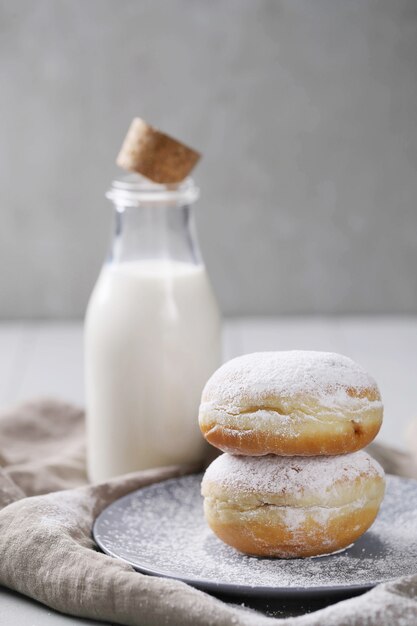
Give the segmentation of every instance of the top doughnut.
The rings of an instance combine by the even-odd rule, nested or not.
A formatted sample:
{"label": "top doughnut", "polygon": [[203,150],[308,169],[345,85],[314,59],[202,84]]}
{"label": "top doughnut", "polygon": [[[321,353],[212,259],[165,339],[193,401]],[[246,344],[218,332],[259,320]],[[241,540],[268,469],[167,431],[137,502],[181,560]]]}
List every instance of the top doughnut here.
{"label": "top doughnut", "polygon": [[378,387],[373,378],[360,366],[348,357],[333,352],[293,351],[251,353],[234,359],[226,363],[213,374],[204,388],[199,413],[199,422],[201,430],[208,442],[227,453],[256,456],[271,454],[290,456],[336,455],[357,451],[371,442],[379,431],[382,422],[383,408]]}

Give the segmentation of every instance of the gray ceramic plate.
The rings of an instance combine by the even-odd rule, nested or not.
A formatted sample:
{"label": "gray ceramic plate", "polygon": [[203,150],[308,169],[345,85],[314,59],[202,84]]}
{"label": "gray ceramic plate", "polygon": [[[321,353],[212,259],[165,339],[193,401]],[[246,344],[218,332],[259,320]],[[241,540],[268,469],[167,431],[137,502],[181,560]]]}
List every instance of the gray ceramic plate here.
{"label": "gray ceramic plate", "polygon": [[267,597],[321,596],[330,594],[353,595],[396,577],[417,573],[417,481],[388,476],[386,496],[377,519],[371,529],[351,547],[338,554],[317,558],[287,560],[247,557],[224,544],[210,531],[204,519],[200,491],[201,475],[193,475],[159,483],[132,493],[114,502],[102,512],[95,522],[93,532],[97,544],[104,552],[127,562],[140,572],[182,580],[198,588],[220,594]]}

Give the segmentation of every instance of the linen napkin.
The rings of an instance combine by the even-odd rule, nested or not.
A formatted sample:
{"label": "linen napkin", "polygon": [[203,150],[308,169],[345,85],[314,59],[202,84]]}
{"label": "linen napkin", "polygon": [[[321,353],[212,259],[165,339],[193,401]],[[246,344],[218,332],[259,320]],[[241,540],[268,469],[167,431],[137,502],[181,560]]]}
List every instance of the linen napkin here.
{"label": "linen napkin", "polygon": [[[151,470],[128,475],[97,485],[87,485],[84,449],[84,416],[82,411],[72,406],[48,399],[23,405],[0,415],[0,584],[27,595],[58,611],[76,616],[87,617],[128,626],[210,626],[318,626],[325,623],[337,626],[370,626],[415,625],[417,613],[417,575],[400,579],[380,586],[363,595],[299,617],[280,619],[268,617],[258,612],[228,604],[181,582],[138,574],[129,565],[98,552],[90,533],[95,517],[113,500],[133,490],[158,481],[187,472],[187,468],[175,467]],[[377,446],[374,453],[391,472],[417,473],[417,469],[406,455]]]}

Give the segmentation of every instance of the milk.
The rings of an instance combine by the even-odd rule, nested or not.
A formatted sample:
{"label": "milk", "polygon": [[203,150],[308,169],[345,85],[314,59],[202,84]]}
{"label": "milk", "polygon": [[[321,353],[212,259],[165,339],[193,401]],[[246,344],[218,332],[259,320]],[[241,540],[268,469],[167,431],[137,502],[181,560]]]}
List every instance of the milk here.
{"label": "milk", "polygon": [[113,476],[137,470],[171,464],[196,462],[201,459],[204,443],[198,427],[197,416],[202,389],[207,379],[220,363],[220,324],[218,311],[204,265],[172,260],[136,260],[111,263],[104,266],[89,302],[85,327],[85,354],[88,440],[88,470],[91,481],[103,481]]}

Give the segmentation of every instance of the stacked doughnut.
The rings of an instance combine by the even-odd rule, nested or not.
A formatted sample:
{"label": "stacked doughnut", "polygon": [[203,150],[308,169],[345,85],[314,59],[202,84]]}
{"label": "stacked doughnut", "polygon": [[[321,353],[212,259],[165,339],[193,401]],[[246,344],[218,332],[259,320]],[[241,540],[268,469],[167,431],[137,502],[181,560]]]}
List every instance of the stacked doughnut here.
{"label": "stacked doughnut", "polygon": [[224,452],[207,469],[202,482],[205,515],[209,525],[216,535],[226,543],[247,554],[285,558],[305,557],[331,553],[345,548],[361,536],[373,524],[384,494],[384,475],[382,467],[361,449],[371,442],[379,431],[382,421],[383,408],[377,384],[365,370],[349,358],[333,353],[306,351],[250,353],[229,361],[216,371],[204,387],[199,413],[200,428],[207,441]]}

